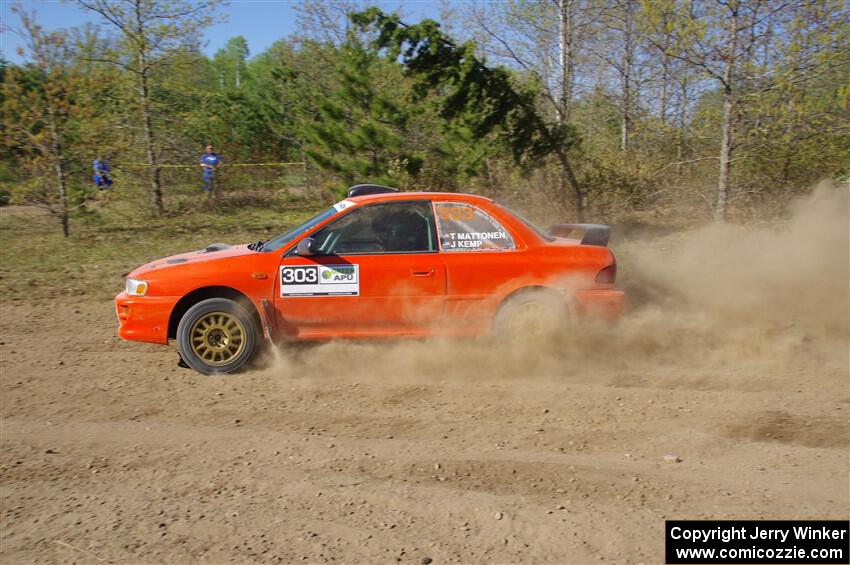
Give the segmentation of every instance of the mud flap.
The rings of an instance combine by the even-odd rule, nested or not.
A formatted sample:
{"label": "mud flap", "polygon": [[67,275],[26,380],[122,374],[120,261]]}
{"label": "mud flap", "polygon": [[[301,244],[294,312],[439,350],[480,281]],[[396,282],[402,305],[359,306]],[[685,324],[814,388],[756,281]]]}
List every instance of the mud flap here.
{"label": "mud flap", "polygon": [[262,307],[260,312],[264,338],[271,344],[272,342],[272,329],[271,325],[274,318],[268,299],[262,299],[260,302]]}

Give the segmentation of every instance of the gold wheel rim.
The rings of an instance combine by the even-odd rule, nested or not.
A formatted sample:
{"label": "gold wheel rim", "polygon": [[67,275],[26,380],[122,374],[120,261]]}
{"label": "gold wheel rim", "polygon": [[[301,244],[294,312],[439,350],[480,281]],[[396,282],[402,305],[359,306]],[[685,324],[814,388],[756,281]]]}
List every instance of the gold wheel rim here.
{"label": "gold wheel rim", "polygon": [[553,329],[552,318],[553,313],[544,304],[537,302],[528,302],[517,307],[510,319],[509,324],[509,331],[511,339],[531,339],[544,337],[547,333]]}
{"label": "gold wheel rim", "polygon": [[224,366],[240,355],[245,346],[245,328],[239,319],[225,312],[211,312],[198,319],[193,325],[190,332],[190,346],[194,355],[209,366]]}

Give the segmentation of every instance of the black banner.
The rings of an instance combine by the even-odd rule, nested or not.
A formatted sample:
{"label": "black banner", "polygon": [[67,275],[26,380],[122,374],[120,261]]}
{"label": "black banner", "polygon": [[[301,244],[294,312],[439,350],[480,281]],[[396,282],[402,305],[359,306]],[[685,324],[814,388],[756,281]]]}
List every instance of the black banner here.
{"label": "black banner", "polygon": [[691,520],[670,520],[665,523],[665,563],[670,564],[773,564],[846,565],[850,563],[850,523],[846,520],[829,520],[821,521],[807,520],[789,521],[769,520],[711,521]]}

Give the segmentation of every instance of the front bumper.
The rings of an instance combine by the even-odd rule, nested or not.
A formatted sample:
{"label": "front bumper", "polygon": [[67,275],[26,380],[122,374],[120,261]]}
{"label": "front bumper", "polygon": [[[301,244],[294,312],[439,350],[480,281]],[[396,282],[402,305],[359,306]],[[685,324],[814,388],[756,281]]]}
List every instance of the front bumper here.
{"label": "front bumper", "polygon": [[614,289],[594,289],[592,290],[581,290],[573,292],[574,304],[578,315],[584,317],[606,321],[614,321],[619,319],[623,314],[625,309],[626,301],[625,292]]}
{"label": "front bumper", "polygon": [[139,341],[163,344],[168,344],[168,326],[170,314],[179,297],[162,297],[148,296],[140,297],[130,296],[121,291],[115,298],[116,313],[119,321],[118,336],[124,340]]}

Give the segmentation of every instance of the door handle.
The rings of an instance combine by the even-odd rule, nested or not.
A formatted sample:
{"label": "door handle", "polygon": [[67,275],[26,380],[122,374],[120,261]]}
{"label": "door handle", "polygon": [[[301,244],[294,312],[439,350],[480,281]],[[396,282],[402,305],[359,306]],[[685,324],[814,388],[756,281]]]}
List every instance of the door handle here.
{"label": "door handle", "polygon": [[433,269],[429,269],[431,270],[421,270],[423,271],[413,270],[411,271],[412,275],[418,277],[429,277],[434,275],[435,274],[435,270]]}

